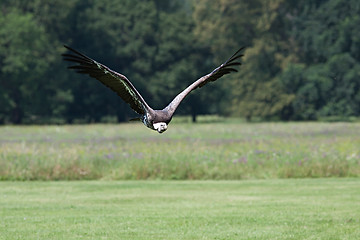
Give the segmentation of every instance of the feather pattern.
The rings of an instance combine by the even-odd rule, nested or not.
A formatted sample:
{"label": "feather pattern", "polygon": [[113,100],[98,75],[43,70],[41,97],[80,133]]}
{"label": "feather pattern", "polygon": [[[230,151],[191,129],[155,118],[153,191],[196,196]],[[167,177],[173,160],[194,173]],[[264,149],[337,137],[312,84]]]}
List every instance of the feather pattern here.
{"label": "feather pattern", "polygon": [[83,74],[87,74],[92,77],[95,78],[118,94],[125,102],[129,104],[132,109],[139,114],[144,114],[150,108],[140,94],[135,88],[132,84],[125,76],[114,71],[110,69],[104,65],[69,47],[64,46],[73,53],[69,54],[62,54],[64,60],[76,63],[79,65],[68,66],[69,69],[73,69],[77,72]]}
{"label": "feather pattern", "polygon": [[168,111],[169,115],[173,115],[178,106],[185,97],[192,91],[198,88],[200,88],[207,84],[207,83],[215,81],[223,76],[232,72],[236,72],[238,71],[232,67],[235,67],[241,65],[241,62],[236,61],[244,55],[240,52],[245,48],[243,47],[237,51],[226,61],[218,67],[216,68],[210,73],[200,78],[193,83],[175,97],[171,103],[163,110]]}

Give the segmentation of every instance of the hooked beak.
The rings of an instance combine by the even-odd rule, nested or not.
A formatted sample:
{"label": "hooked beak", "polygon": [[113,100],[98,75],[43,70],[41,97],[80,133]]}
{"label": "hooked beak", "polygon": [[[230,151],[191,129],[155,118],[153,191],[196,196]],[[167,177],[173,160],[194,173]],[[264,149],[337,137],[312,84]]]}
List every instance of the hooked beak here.
{"label": "hooked beak", "polygon": [[154,128],[154,129],[158,131],[158,133],[162,133],[167,130],[167,124],[163,122],[159,122],[161,123],[157,123],[153,124]]}
{"label": "hooked beak", "polygon": [[160,133],[162,133],[165,132],[167,130],[167,126],[164,126],[159,128],[156,130]]}

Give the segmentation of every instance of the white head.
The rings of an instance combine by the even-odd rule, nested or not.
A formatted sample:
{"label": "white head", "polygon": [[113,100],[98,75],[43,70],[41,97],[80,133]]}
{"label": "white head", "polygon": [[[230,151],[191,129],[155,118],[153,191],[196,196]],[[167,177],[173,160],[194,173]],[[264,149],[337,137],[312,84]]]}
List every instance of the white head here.
{"label": "white head", "polygon": [[167,124],[164,122],[157,122],[159,123],[154,123],[153,125],[155,130],[156,130],[160,133],[162,133],[167,130]]}

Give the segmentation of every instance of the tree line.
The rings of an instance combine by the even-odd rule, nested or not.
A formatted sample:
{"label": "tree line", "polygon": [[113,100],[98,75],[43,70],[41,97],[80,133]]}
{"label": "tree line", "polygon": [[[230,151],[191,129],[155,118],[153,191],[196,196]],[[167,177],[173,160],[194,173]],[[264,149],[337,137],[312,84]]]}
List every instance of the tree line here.
{"label": "tree line", "polygon": [[360,23],[360,2],[356,0],[306,0],[302,1],[282,0],[265,1],[229,0],[194,0],[180,1],[149,0],[145,1],[129,0],[116,1],[108,0],[99,1],[91,0],[54,1],[38,0],[3,0],[0,7],[0,124],[101,122],[108,121],[125,121],[135,116],[132,110],[114,93],[94,79],[68,71],[60,55],[66,51],[63,45],[69,45],[128,77],[152,107],[161,109],[170,102],[175,95],[195,80],[214,69],[240,47],[247,46],[240,71],[190,94],[181,105],[176,114],[192,115],[194,121],[199,114],[215,114],[265,120],[311,120],[337,118],[343,119],[360,116]]}

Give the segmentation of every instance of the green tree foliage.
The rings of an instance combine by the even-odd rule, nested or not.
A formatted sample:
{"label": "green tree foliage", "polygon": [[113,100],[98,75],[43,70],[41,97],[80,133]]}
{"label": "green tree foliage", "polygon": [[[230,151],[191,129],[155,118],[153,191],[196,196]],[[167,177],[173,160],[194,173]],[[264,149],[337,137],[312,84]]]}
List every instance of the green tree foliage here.
{"label": "green tree foliage", "polygon": [[257,19],[257,23],[255,26],[255,36],[251,46],[247,50],[245,54],[245,63],[238,77],[233,83],[233,112],[237,115],[246,117],[249,120],[255,117],[259,117],[263,119],[279,119],[284,113],[288,111],[288,107],[294,98],[293,94],[287,93],[279,80],[279,75],[289,62],[296,61],[296,57],[292,51],[296,46],[294,42],[289,36],[287,32],[289,21],[286,16],[286,14],[291,6],[289,2],[281,0],[275,0],[273,1],[262,1],[259,7],[261,8],[261,14]]}
{"label": "green tree foliage", "polygon": [[46,49],[50,48],[47,34],[42,26],[38,24],[31,13],[23,14],[15,9],[9,9],[0,16],[0,63],[1,67],[0,74],[0,82],[1,86],[0,95],[0,122],[6,122],[21,123],[24,117],[30,118],[43,113],[45,106],[41,103],[49,97],[46,93],[46,79],[44,78],[45,70],[53,60],[55,56]]}
{"label": "green tree foliage", "polygon": [[[116,116],[119,121],[123,121],[135,115],[130,108],[114,93],[95,80],[72,73],[66,70],[66,64],[61,62],[60,54],[66,50],[61,46],[66,43],[107,65],[117,71],[124,73],[135,85],[151,106],[163,108],[178,92],[204,73],[202,60],[206,54],[206,46],[200,45],[192,35],[193,23],[190,17],[183,9],[184,1],[135,1],[129,0],[119,3],[112,1],[52,1],[36,0],[26,1],[5,1],[3,7],[6,11],[4,17],[8,15],[9,9],[16,9],[18,15],[23,19],[29,18],[38,27],[35,31],[29,30],[33,35],[26,38],[22,38],[21,28],[13,25],[10,20],[4,18],[3,22],[7,27],[1,29],[4,36],[15,28],[19,33],[14,38],[21,39],[20,48],[11,41],[12,46],[20,52],[25,53],[24,49],[34,49],[31,44],[38,44],[42,52],[53,59],[47,59],[32,53],[28,53],[29,60],[39,65],[39,73],[29,66],[22,74],[24,77],[9,76],[11,84],[15,86],[22,84],[26,81],[33,87],[37,86],[42,89],[33,89],[25,88],[31,98],[15,104],[14,95],[24,98],[24,93],[10,94],[11,90],[20,91],[17,87],[8,88],[8,84],[1,88],[1,100],[4,104],[1,110],[1,121],[18,123],[35,121],[60,121],[73,122],[80,118],[84,121],[101,121],[104,116]],[[191,113],[195,116],[200,112],[206,112],[209,107],[205,105],[193,111],[194,107],[202,103],[192,96],[179,110],[184,113]],[[7,50],[2,52],[4,57],[21,57],[12,52],[3,38],[0,46]],[[9,112],[17,112],[22,116],[16,119],[7,117]],[[26,59],[19,59],[17,63],[27,65]],[[33,98],[34,94],[38,97],[39,101],[35,103]],[[7,71],[6,66],[1,69],[2,75]],[[39,111],[26,105],[38,106]],[[36,36],[42,36],[34,42]],[[3,75],[2,82],[8,76]],[[8,18],[12,17],[11,13]]]}
{"label": "green tree foliage", "polygon": [[[190,18],[183,11],[175,11],[173,4],[162,1],[140,1],[124,0],[121,5],[113,1],[89,1],[89,5],[85,7],[79,18],[77,28],[78,36],[71,44],[84,52],[91,52],[91,57],[95,58],[114,69],[125,74],[133,83],[150,105],[156,108],[163,108],[177,93],[188,85],[201,74],[196,66],[203,55],[200,49],[205,49],[198,44],[192,34],[193,25]],[[78,107],[85,107],[91,117],[95,117],[95,121],[99,120],[102,115],[117,115],[119,121],[135,115],[124,102],[119,99],[115,94],[100,86],[99,82],[86,80],[78,83],[75,94],[75,100],[72,107],[72,115],[83,112]],[[183,110],[195,104],[185,104]],[[87,95],[91,95],[92,99],[88,99]],[[101,90],[93,90],[101,87]]]}
{"label": "green tree foliage", "polygon": [[[296,96],[292,105],[292,115],[288,117],[295,119],[316,119],[326,117],[340,117],[359,116],[360,97],[360,31],[359,27],[360,21],[360,5],[359,1],[350,0],[350,1],[331,0],[327,1],[319,1],[318,5],[308,1],[307,7],[302,7],[298,15],[294,15],[292,36],[297,39],[299,60],[304,66],[302,71],[298,73],[301,83],[291,90]],[[284,73],[289,72],[289,69],[285,69]]]}
{"label": "green tree foliage", "polygon": [[[60,53],[63,51],[62,40],[68,37],[66,33],[70,33],[69,26],[70,17],[75,1],[46,1],[42,0],[24,1],[13,0],[9,1],[4,1],[1,10],[3,15],[0,18],[3,20],[0,31],[2,36],[0,42],[0,48],[2,48],[0,55],[0,61],[16,60],[25,67],[22,67],[14,65],[9,73],[4,66],[0,67],[0,74],[1,90],[5,94],[0,94],[0,97],[6,98],[11,102],[11,106],[4,104],[0,110],[2,117],[0,117],[2,122],[22,123],[27,122],[47,123],[55,121],[58,122],[63,122],[69,104],[73,99],[72,90],[67,83],[68,75],[64,65],[59,57]],[[14,104],[16,98],[18,103]]]}
{"label": "green tree foliage", "polygon": [[338,0],[297,2],[277,0],[263,2],[261,16],[258,21],[256,37],[246,52],[246,63],[238,79],[234,81],[233,94],[233,110],[235,114],[248,118],[259,117],[263,119],[302,120],[317,119],[332,116],[346,117],[353,116],[359,116],[359,52],[359,23],[360,5],[358,1],[344,1]]}
{"label": "green tree foliage", "polygon": [[2,0],[0,7],[0,123],[31,123],[98,122],[108,118],[123,121],[135,116],[130,108],[114,93],[95,80],[66,70],[67,64],[61,60],[60,54],[65,52],[63,44],[70,45],[128,77],[153,108],[163,108],[178,93],[196,79],[211,71],[241,46],[246,46],[245,57],[239,73],[230,75],[189,95],[178,110],[178,114],[191,114],[196,121],[196,115],[214,113],[239,116],[251,119],[312,120],[326,118],[346,118],[360,115],[360,23],[360,3],[356,0],[338,0],[296,1],[274,0],[269,1],[223,0],[174,1],[152,0],[145,1],[127,0],[119,2],[108,0],[101,1],[87,0],[59,1],[33,0],[28,1],[14,0]]}
{"label": "green tree foliage", "polygon": [[[260,1],[256,0],[252,1],[240,0],[241,1],[225,0],[218,1],[212,0],[202,0],[198,1],[194,1],[194,6],[193,17],[196,26],[194,30],[194,34],[198,38],[200,42],[211,47],[213,58],[209,58],[210,63],[214,66],[222,62],[230,56],[235,51],[240,47],[247,46],[253,41],[256,34],[256,29],[257,19],[261,12]],[[218,103],[216,112],[225,115],[231,114],[232,110],[230,106],[234,98],[233,90],[234,86],[230,83],[235,79],[239,79],[239,75],[233,74],[227,77],[226,81],[220,81],[216,82],[216,88],[212,89],[210,96],[214,98],[209,101]]]}

